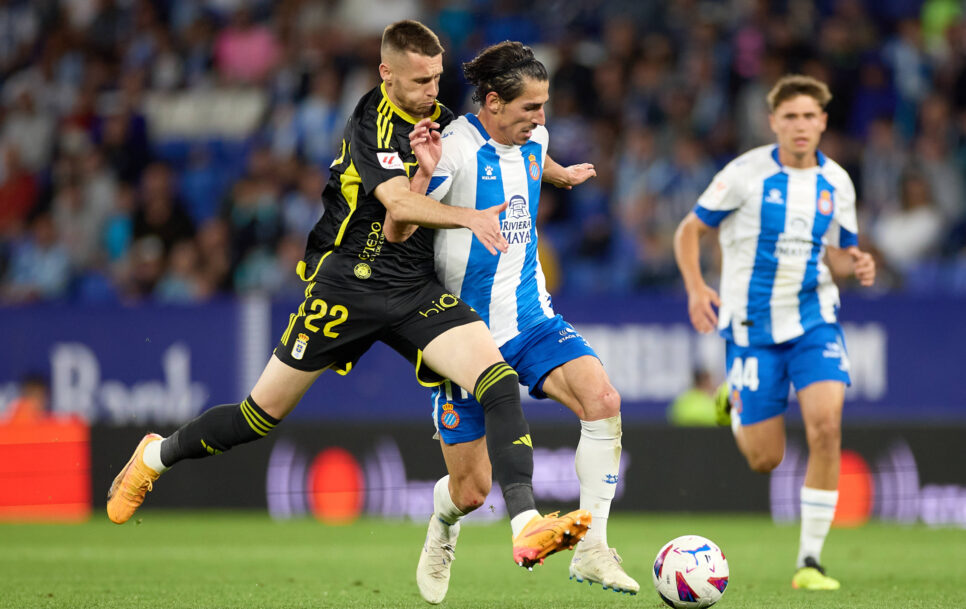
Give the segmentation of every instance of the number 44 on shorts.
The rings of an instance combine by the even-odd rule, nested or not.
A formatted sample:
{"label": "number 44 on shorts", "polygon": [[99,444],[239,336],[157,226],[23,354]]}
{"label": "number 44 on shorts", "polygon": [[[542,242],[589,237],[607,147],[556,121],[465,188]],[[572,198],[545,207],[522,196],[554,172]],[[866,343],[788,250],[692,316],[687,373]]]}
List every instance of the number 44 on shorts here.
{"label": "number 44 on shorts", "polygon": [[737,389],[747,388],[752,392],[757,391],[759,385],[758,370],[758,361],[757,357],[748,357],[743,359],[739,358],[734,358],[728,377],[728,382],[731,387]]}

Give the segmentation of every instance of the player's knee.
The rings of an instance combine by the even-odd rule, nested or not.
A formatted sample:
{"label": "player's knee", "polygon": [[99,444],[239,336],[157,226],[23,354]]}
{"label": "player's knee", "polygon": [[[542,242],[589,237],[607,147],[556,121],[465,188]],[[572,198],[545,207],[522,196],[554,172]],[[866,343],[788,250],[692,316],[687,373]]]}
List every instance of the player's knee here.
{"label": "player's knee", "polygon": [[841,422],[830,417],[831,418],[821,420],[809,426],[807,435],[810,451],[817,452],[830,452],[839,451],[841,444]]}
{"label": "player's knee", "polygon": [[491,485],[490,480],[484,480],[481,476],[460,481],[456,486],[453,501],[462,512],[467,513],[476,509],[483,505],[489,493]]}
{"label": "player's knee", "polygon": [[751,470],[757,473],[769,473],[778,467],[783,458],[783,453],[778,451],[756,451],[745,455]]}
{"label": "player's knee", "polygon": [[621,397],[615,388],[607,383],[606,387],[595,394],[593,399],[581,404],[582,412],[580,413],[580,418],[585,421],[593,421],[615,417],[620,414]]}

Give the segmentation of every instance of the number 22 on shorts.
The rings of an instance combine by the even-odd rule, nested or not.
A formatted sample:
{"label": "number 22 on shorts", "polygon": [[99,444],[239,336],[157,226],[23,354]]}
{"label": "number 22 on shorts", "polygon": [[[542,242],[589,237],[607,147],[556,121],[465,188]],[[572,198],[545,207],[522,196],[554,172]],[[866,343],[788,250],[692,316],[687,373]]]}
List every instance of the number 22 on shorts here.
{"label": "number 22 on shorts", "polygon": [[757,391],[759,385],[758,370],[758,361],[757,357],[748,357],[746,358],[734,358],[728,377],[728,382],[731,387],[737,389],[747,388],[752,392]]}

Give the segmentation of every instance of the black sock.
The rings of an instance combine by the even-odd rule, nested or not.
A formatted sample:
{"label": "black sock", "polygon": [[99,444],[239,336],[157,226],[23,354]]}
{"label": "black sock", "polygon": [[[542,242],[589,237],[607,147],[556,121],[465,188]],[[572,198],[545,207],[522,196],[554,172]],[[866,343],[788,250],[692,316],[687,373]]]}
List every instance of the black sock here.
{"label": "black sock", "polygon": [[170,467],[179,461],[185,459],[201,458],[222,453],[237,445],[256,440],[266,435],[280,422],[267,414],[249,396],[240,404],[221,405],[213,407],[184,425],[162,442],[160,449],[160,458],[165,467]]}
{"label": "black sock", "polygon": [[506,362],[499,362],[486,369],[475,383],[474,395],[484,409],[487,444],[494,475],[502,490],[508,513],[511,518],[524,511],[535,508],[532,485],[533,465],[533,454],[528,424],[523,414],[519,394],[519,379],[517,374]]}

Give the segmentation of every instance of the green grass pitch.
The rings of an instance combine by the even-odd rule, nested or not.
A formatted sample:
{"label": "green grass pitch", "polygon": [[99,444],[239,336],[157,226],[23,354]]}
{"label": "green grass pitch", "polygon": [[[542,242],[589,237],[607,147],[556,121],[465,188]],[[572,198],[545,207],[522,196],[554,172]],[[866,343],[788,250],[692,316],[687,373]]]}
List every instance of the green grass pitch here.
{"label": "green grass pitch", "polygon": [[[171,512],[144,510],[127,525],[115,526],[99,514],[83,525],[0,525],[0,608],[49,608],[424,608],[413,578],[425,528],[422,524],[364,519],[350,526],[330,527],[309,519],[276,523],[262,513]],[[797,548],[798,526],[776,526],[765,516],[725,515],[616,515],[610,520],[609,538],[622,554],[627,571],[642,583],[642,594],[632,597],[567,580],[568,553],[555,555],[529,573],[511,562],[508,523],[465,526],[461,534],[449,592],[443,608],[664,608],[652,587],[650,569],[657,550],[669,539],[685,533],[703,534],[722,546],[730,562],[731,582],[719,606],[723,609],[753,608],[966,607],[966,530],[872,524],[856,529],[833,529],[822,558],[844,589],[830,593],[801,592],[790,589],[791,565]]]}

